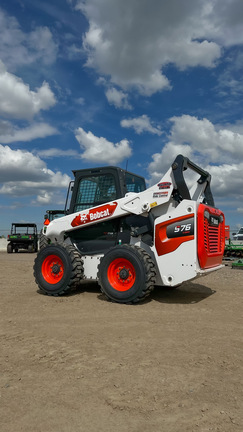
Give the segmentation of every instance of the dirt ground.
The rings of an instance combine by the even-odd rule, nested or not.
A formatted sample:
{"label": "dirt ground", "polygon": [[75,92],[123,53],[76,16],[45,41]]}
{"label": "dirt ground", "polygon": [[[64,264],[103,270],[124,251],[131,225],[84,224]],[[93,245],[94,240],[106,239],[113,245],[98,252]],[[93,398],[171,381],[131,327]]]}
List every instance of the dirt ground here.
{"label": "dirt ground", "polygon": [[243,432],[243,426],[243,340],[242,324],[243,270],[233,270],[230,265],[219,271],[170,291],[157,288],[146,302],[135,306],[115,304],[106,301],[95,283],[85,284],[74,294],[63,297],[49,297],[38,293],[32,270],[35,254],[22,253],[10,255],[0,251],[0,291],[1,295],[0,316],[0,410],[1,432],[188,432],[218,431],[223,432]]}

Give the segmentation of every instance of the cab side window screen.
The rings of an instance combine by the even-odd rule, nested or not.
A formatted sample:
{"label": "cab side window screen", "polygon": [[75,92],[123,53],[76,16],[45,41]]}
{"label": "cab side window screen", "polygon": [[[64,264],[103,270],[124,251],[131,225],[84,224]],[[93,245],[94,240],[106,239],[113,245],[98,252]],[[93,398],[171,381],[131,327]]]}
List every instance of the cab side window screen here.
{"label": "cab side window screen", "polygon": [[125,178],[126,180],[126,184],[127,192],[133,192],[138,193],[143,191],[146,189],[146,185],[144,179],[136,176],[132,174],[128,173],[126,173]]}
{"label": "cab side window screen", "polygon": [[110,201],[116,199],[117,193],[116,189],[114,176],[111,174],[103,174],[105,175],[93,176],[85,177],[80,180],[79,185],[75,207],[75,211],[85,210],[85,209],[97,206]]}

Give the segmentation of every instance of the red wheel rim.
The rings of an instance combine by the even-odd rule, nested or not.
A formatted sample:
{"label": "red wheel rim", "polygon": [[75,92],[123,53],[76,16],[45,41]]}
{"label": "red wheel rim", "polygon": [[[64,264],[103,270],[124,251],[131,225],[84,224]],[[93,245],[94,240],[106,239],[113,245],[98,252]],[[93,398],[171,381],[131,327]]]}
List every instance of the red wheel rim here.
{"label": "red wheel rim", "polygon": [[42,275],[46,282],[50,283],[51,284],[55,284],[59,282],[62,278],[64,273],[64,266],[63,262],[59,256],[53,254],[45,258],[42,264]]}
{"label": "red wheel rim", "polygon": [[107,274],[109,283],[115,290],[120,291],[126,291],[130,289],[133,285],[136,279],[136,274],[134,266],[132,265],[130,261],[124,258],[117,258],[109,265]]}

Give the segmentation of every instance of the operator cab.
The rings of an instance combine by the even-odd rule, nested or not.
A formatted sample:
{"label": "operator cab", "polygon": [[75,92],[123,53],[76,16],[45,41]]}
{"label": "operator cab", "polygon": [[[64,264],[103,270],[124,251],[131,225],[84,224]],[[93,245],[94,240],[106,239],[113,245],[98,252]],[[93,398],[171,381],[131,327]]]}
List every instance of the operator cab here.
{"label": "operator cab", "polygon": [[140,193],[146,189],[145,179],[142,177],[117,167],[111,167],[105,167],[73,171],[75,179],[70,206],[68,213],[73,213],[93,207],[124,197],[126,193],[131,192]]}
{"label": "operator cab", "polygon": [[[73,171],[75,179],[72,189],[72,193],[69,210],[68,209],[67,214],[75,213],[90,208],[98,206],[122,198],[129,192],[140,193],[146,189],[145,179],[142,177],[117,167],[109,166],[111,167],[105,167]],[[89,254],[95,253],[102,253],[120,242],[120,241],[129,243],[131,228],[134,225],[144,225],[144,217],[130,215],[120,218],[105,220],[91,226],[68,232],[67,235],[75,246],[79,249],[81,253]]]}

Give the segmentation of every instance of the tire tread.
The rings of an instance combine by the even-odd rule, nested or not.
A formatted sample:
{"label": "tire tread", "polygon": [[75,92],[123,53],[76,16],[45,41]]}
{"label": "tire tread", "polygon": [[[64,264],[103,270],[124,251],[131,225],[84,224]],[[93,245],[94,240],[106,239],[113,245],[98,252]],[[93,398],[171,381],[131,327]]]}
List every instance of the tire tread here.
{"label": "tire tread", "polygon": [[36,269],[36,264],[39,255],[44,249],[55,246],[52,244],[47,246],[39,251],[35,260],[33,270],[34,268],[34,277],[39,289],[44,293],[50,296],[60,296],[72,290],[76,289],[83,277],[84,270],[83,268],[83,264],[80,253],[77,250],[73,245],[66,244],[62,243],[57,245],[62,248],[63,248],[70,258],[71,264],[71,273],[69,283],[57,292],[48,292],[47,289],[43,288],[39,282],[38,273]]}
{"label": "tire tread", "polygon": [[[143,263],[145,268],[146,278],[145,282],[145,286],[142,292],[134,299],[123,303],[127,304],[135,304],[140,302],[150,295],[154,288],[154,285],[156,281],[156,272],[154,263],[152,259],[148,253],[143,249],[138,246],[125,244],[121,247],[128,250],[128,251],[132,250]],[[117,302],[109,297],[105,292],[101,283],[100,285],[101,291],[110,302]],[[98,266],[98,281],[100,281],[101,275],[101,269],[102,261],[104,257],[102,257],[99,265]],[[110,252],[112,249],[116,249],[111,247]]]}

